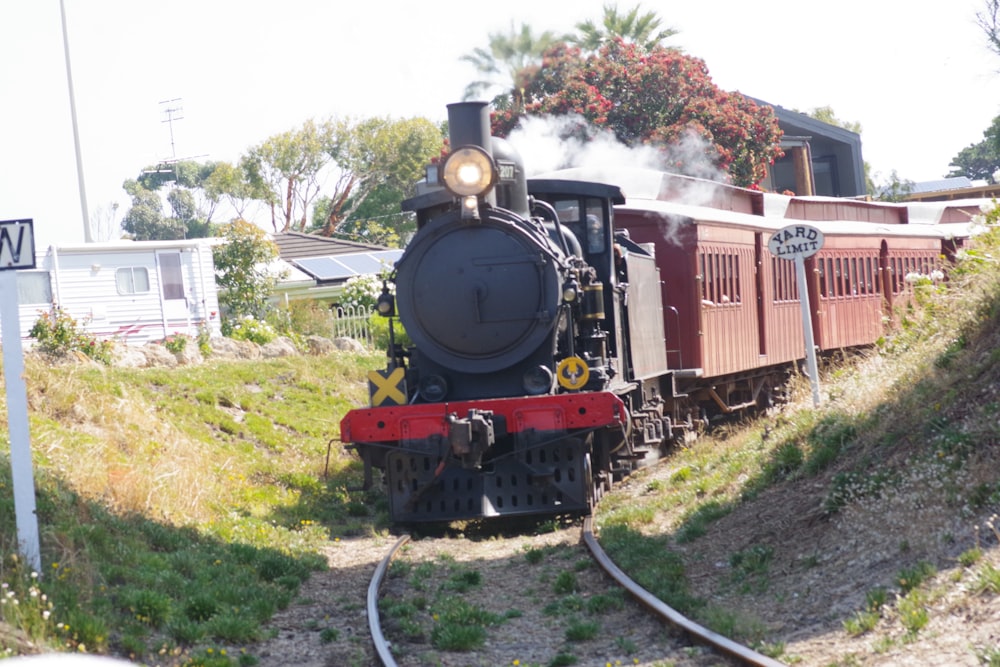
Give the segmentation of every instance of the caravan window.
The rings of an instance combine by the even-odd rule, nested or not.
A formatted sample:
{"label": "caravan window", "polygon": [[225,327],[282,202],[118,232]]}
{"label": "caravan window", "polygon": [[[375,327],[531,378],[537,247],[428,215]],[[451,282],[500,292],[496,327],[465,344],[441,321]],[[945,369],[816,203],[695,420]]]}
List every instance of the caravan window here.
{"label": "caravan window", "polygon": [[150,291],[148,272],[145,267],[124,267],[116,269],[116,283],[118,293],[122,295],[145,293]]}
{"label": "caravan window", "polygon": [[16,277],[19,305],[34,304],[52,304],[52,294],[50,276],[47,271],[18,271]]}

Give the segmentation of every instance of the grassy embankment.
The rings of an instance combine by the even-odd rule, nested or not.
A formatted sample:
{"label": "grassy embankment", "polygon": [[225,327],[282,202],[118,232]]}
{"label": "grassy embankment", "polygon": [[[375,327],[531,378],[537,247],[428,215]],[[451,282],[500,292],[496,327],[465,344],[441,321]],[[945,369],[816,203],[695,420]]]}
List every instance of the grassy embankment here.
{"label": "grassy embankment", "polygon": [[144,662],[211,665],[255,664],[253,655],[223,650],[262,638],[262,623],[293,600],[301,582],[325,563],[318,549],[331,538],[380,530],[380,499],[349,490],[360,485],[358,466],[336,441],[342,413],[366,400],[365,372],[384,363],[380,355],[337,354],[253,361],[214,361],[173,369],[124,369],[88,364],[48,365],[29,358],[26,369],[43,572],[31,573],[17,554],[7,429],[0,439],[0,657],[40,649],[115,654]]}
{"label": "grassy embankment", "polygon": [[[301,582],[324,563],[318,551],[328,539],[384,529],[384,499],[349,491],[360,482],[358,467],[333,443],[326,477],[327,442],[337,435],[340,415],[365,399],[364,371],[382,365],[381,356],[337,355],[248,362],[213,362],[170,370],[132,370],[76,365],[51,367],[30,361],[27,370],[44,572],[31,574],[17,559],[5,428],[0,440],[0,656],[29,646],[131,656],[143,662],[213,665],[255,664],[252,654],[222,655],[222,649],[259,640],[265,620],[293,600]],[[890,497],[910,487],[918,472],[942,479],[956,506],[976,511],[1000,504],[1000,479],[982,472],[985,446],[998,440],[996,384],[1000,370],[1000,273],[995,262],[1000,242],[990,238],[945,286],[919,285],[921,309],[900,313],[903,328],[882,343],[861,374],[849,366],[825,369],[823,407],[812,408],[804,382],[796,387],[801,405],[769,420],[675,454],[669,476],[648,482],[642,501],[606,499],[601,508],[602,541],[625,562],[633,555],[632,573],[652,590],[722,632],[754,642],[779,656],[784,646],[770,641],[760,624],[718,608],[688,591],[676,545],[697,544],[723,519],[768,491],[808,480],[823,487],[822,511],[829,517],[868,500]],[[727,553],[730,569],[758,589],[771,577],[769,545]],[[910,585],[928,575],[900,554],[899,573]],[[854,631],[864,631],[865,613],[881,616],[878,590],[873,588],[871,609],[859,610]],[[896,616],[909,618],[918,633],[922,607],[914,601],[912,614],[897,605]],[[975,552],[963,557],[975,566]]]}
{"label": "grassy embankment", "polygon": [[[671,457],[669,474],[650,480],[639,497],[613,494],[601,506],[602,543],[641,583],[718,632],[756,644],[764,651],[794,663],[781,641],[773,640],[761,619],[728,609],[706,594],[706,578],[698,595],[692,592],[685,574],[692,553],[722,564],[713,592],[729,602],[756,597],[773,608],[782,595],[803,593],[781,589],[782,578],[819,566],[827,554],[816,553],[777,565],[781,550],[805,549],[835,517],[868,515],[879,533],[866,544],[881,547],[894,575],[872,585],[858,611],[843,619],[843,633],[856,638],[882,623],[881,651],[917,640],[936,595],[920,587],[938,571],[933,559],[960,565],[952,588],[967,588],[967,596],[1000,591],[1000,576],[983,557],[981,545],[1000,537],[989,516],[1000,508],[1000,483],[994,450],[1000,436],[1000,234],[992,213],[992,232],[980,237],[945,283],[933,284],[924,277],[915,282],[917,307],[895,313],[901,326],[864,357],[845,363],[828,363],[824,369],[822,406],[813,408],[808,380],[800,377],[793,384],[794,401],[778,414],[737,428],[728,427]],[[724,519],[739,511],[745,525],[776,513],[776,523],[740,529]],[[986,663],[1000,664],[999,647],[980,656]],[[727,553],[712,544],[739,543],[746,545]],[[770,510],[776,502],[787,503],[787,514]],[[944,526],[969,526],[960,536]],[[811,521],[802,520],[801,511],[810,511]]]}

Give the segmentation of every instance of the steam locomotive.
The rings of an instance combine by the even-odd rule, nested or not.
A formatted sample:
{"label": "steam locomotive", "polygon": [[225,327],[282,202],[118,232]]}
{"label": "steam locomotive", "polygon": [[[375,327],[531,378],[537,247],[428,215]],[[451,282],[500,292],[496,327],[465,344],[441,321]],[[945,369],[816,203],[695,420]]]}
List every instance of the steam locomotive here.
{"label": "steam locomotive", "polygon": [[[613,231],[613,206],[625,202],[619,187],[602,183],[550,180],[533,182],[530,197],[522,159],[507,141],[490,136],[487,104],[472,102],[449,105],[450,155],[427,180],[428,188],[402,205],[416,214],[418,230],[395,267],[395,299],[386,288],[377,307],[382,314],[397,314],[414,345],[410,350],[394,344],[386,371],[371,376],[372,408],[352,410],[341,422],[341,441],[352,443],[365,463],[367,486],[374,468],[384,472],[393,521],[435,521],[517,514],[579,512],[590,509],[613,478],[654,457],[670,432],[655,378],[667,371],[661,319],[656,311],[630,321],[628,303],[659,302],[659,280],[651,254]],[[633,254],[628,284],[616,271],[616,244]],[[639,353],[632,346],[632,330],[658,345]]]}
{"label": "steam locomotive", "polygon": [[786,199],[781,215],[770,214],[763,193],[720,185],[712,188],[709,201],[691,205],[687,195],[699,181],[661,173],[643,173],[626,200],[619,183],[633,175],[572,170],[528,180],[521,158],[508,141],[491,136],[486,102],[449,104],[450,152],[402,206],[416,215],[418,230],[394,268],[395,296],[386,284],[376,306],[381,315],[399,318],[414,345],[389,344],[387,369],[369,374],[371,406],[350,411],[341,421],[341,440],[357,451],[364,464],[366,489],[373,487],[375,470],[383,474],[393,521],[406,523],[531,514],[589,512],[613,482],[660,457],[671,444],[694,433],[711,416],[769,404],[783,376],[805,355],[798,293],[785,261],[767,256],[767,237],[795,216],[823,226],[829,247],[810,260],[810,291],[817,347],[824,350],[870,344],[885,331],[892,307],[907,299],[904,271],[932,271],[969,236],[961,225],[909,224],[905,207],[886,208],[864,203]]}

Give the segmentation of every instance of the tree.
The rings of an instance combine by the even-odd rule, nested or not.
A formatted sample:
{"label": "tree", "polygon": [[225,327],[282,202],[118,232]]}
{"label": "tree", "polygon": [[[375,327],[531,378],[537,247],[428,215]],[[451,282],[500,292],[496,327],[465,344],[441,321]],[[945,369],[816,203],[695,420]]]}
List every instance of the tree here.
{"label": "tree", "polygon": [[830,105],[820,107],[816,107],[805,114],[811,117],[827,124],[842,128],[860,135],[863,129],[861,123],[856,121],[844,121],[838,118]]}
{"label": "tree", "polygon": [[[416,229],[415,219],[412,213],[401,211],[400,204],[407,195],[400,188],[380,183],[372,191],[347,219],[338,225],[334,235],[345,237],[358,242],[374,244],[390,247],[401,247]],[[314,229],[324,229],[329,218],[331,199],[321,196],[316,203],[313,216]]]}
{"label": "tree", "polygon": [[327,149],[337,129],[331,121],[317,123],[313,120],[307,120],[301,127],[270,137],[251,149],[241,160],[240,165],[248,185],[247,191],[263,197],[270,210],[272,227],[275,232],[288,232],[295,225],[301,231],[305,228],[309,205],[319,192],[319,174],[329,162]]}
{"label": "tree", "polygon": [[890,175],[888,181],[884,183],[876,183],[873,181],[869,181],[869,191],[873,198],[878,201],[899,202],[905,201],[912,192],[914,185],[913,181],[900,178],[894,169]]}
{"label": "tree", "polygon": [[183,224],[179,219],[166,216],[163,210],[163,203],[158,192],[148,189],[136,180],[129,179],[123,184],[123,188],[132,198],[132,206],[126,213],[122,222],[122,228],[137,240],[171,240],[184,238],[186,230]]}
{"label": "tree", "polygon": [[[442,129],[425,119],[396,120],[376,117],[358,121],[348,118],[331,118],[321,122],[309,121],[301,128],[274,136],[254,147],[240,161],[242,177],[247,186],[239,193],[261,197],[271,211],[272,228],[276,232],[307,231],[310,210],[314,203],[325,211],[325,219],[310,230],[329,236],[359,207],[377,186],[386,185],[405,191],[422,175],[424,166],[432,156],[439,154],[443,143]],[[234,183],[230,182],[223,186],[235,193]]]}
{"label": "tree", "polygon": [[223,323],[224,334],[231,331],[233,322],[249,316],[262,321],[268,309],[268,299],[277,284],[278,277],[268,267],[278,256],[278,248],[259,227],[239,218],[227,226],[223,235],[224,243],[213,248],[213,258],[216,270],[216,283],[220,287],[219,302],[225,313]]}
{"label": "tree", "polygon": [[95,241],[100,242],[113,240],[119,238],[123,231],[120,223],[115,220],[119,206],[118,202],[108,202],[107,205],[101,205],[92,210],[89,221],[91,236]]}
{"label": "tree", "polygon": [[424,118],[396,120],[388,118],[370,118],[355,124],[344,123],[333,135],[327,152],[337,173],[333,191],[326,195],[325,207],[327,214],[324,224],[317,230],[320,235],[329,236],[340,231],[373,192],[383,188],[383,193],[395,193],[401,196],[392,207],[397,211],[400,200],[423,175],[424,169],[432,157],[439,155],[444,144],[443,129]]}
{"label": "tree", "polygon": [[662,23],[661,19],[652,11],[639,14],[641,5],[637,5],[624,15],[618,13],[617,5],[605,5],[603,9],[603,19],[600,26],[589,20],[575,24],[581,35],[570,38],[570,42],[579,46],[586,52],[596,52],[618,39],[635,44],[645,51],[649,51],[656,47],[661,46],[664,41],[677,34],[676,30],[668,28],[657,31]]}
{"label": "tree", "polygon": [[[648,51],[618,39],[602,47],[599,53],[582,58],[580,48],[562,44],[547,51],[544,64],[526,86],[525,114],[571,116],[581,119],[574,131],[585,135],[590,125],[611,130],[619,142],[629,146],[648,145],[662,148],[666,157],[669,149],[685,148],[686,158],[673,158],[671,169],[685,174],[728,178],[736,185],[751,186],[765,177],[767,166],[782,155],[780,144],[781,130],[771,107],[759,106],[741,94],[722,91],[713,84],[703,61],[660,46]],[[521,116],[512,112],[499,112],[494,116],[493,131],[504,137],[515,127]],[[703,170],[706,164],[715,174]]]}
{"label": "tree", "polygon": [[[126,181],[123,187],[133,199],[132,208],[126,213],[121,226],[138,240],[167,240],[185,238],[204,238],[211,234],[211,219],[219,203],[219,197],[205,187],[217,167],[217,163],[209,162],[180,161],[172,163],[146,167],[135,180]],[[169,205],[170,214],[164,212],[164,201]],[[163,189],[167,189],[166,196],[162,196]]]}
{"label": "tree", "polygon": [[206,197],[221,202],[224,198],[233,208],[239,217],[245,219],[251,203],[255,201],[266,201],[268,192],[260,188],[254,186],[258,185],[245,172],[242,168],[227,162],[217,162],[212,173],[204,180],[203,187]]}
{"label": "tree", "polygon": [[477,99],[491,91],[500,91],[493,98],[494,107],[519,111],[522,107],[522,91],[532,72],[537,69],[546,50],[563,38],[548,30],[536,37],[528,24],[522,24],[518,31],[512,22],[509,33],[493,33],[488,36],[489,48],[478,47],[470,54],[462,56],[459,61],[471,63],[482,78],[469,83],[462,99],[467,100]]}
{"label": "tree", "polygon": [[950,164],[953,168],[948,177],[965,176],[974,180],[982,179],[991,184],[998,183],[997,174],[1000,169],[1000,116],[997,116],[985,132],[983,141],[969,146],[961,150],[952,160]]}
{"label": "tree", "polygon": [[984,33],[987,40],[989,49],[997,55],[1000,55],[1000,0],[985,0],[984,5],[984,10],[976,13],[976,20],[977,24]]}

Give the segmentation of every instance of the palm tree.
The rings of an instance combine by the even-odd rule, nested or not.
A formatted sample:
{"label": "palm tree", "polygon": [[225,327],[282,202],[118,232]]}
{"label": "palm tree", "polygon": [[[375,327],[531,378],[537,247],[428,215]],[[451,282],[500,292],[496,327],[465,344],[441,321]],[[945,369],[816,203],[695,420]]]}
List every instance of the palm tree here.
{"label": "palm tree", "polygon": [[462,56],[459,60],[472,64],[482,77],[468,84],[462,99],[469,100],[481,97],[491,90],[502,89],[493,99],[494,106],[501,108],[512,106],[519,111],[523,106],[524,72],[532,66],[540,64],[542,55],[551,45],[568,38],[547,30],[536,37],[529,26],[523,23],[518,32],[512,22],[509,34],[495,33],[489,35],[489,48],[477,47],[472,53]]}
{"label": "palm tree", "polygon": [[576,44],[586,51],[596,52],[605,44],[621,37],[624,41],[634,43],[648,51],[679,32],[670,27],[656,32],[663,21],[652,11],[639,14],[641,5],[637,5],[626,14],[620,16],[616,5],[604,5],[603,23],[599,26],[590,20],[579,23],[575,26],[581,34],[570,38],[571,42]]}

